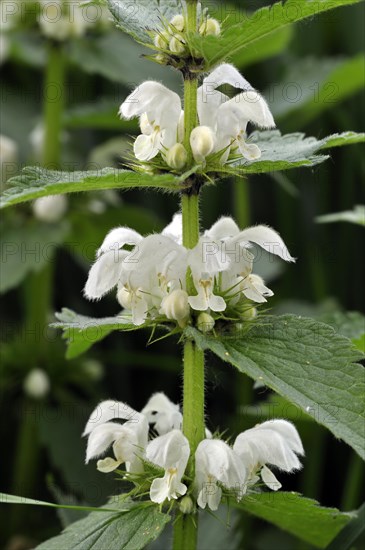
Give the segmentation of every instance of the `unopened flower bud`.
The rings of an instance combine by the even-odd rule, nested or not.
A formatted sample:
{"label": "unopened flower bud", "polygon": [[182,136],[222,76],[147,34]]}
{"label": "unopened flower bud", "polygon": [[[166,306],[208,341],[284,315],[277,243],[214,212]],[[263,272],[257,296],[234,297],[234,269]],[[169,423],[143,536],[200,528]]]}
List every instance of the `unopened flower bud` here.
{"label": "unopened flower bud", "polygon": [[169,29],[171,33],[175,32],[176,30],[180,31],[180,32],[184,30],[185,24],[185,20],[182,14],[173,17],[170,22],[171,27]]}
{"label": "unopened flower bud", "polygon": [[23,387],[25,393],[30,397],[36,399],[41,399],[45,397],[48,393],[50,389],[50,383],[49,378],[45,371],[38,368],[36,368],[31,370],[24,380]]}
{"label": "unopened flower bud", "polygon": [[0,134],[0,183],[3,183],[16,171],[17,167],[16,163],[18,158],[18,147],[15,141],[8,137]]}
{"label": "unopened flower bud", "polygon": [[166,63],[166,57],[162,54],[158,54],[154,56],[155,63],[156,62],[160,64],[165,65]]}
{"label": "unopened flower bud", "polygon": [[63,217],[66,212],[68,204],[67,197],[64,195],[53,195],[36,199],[32,206],[35,217],[41,221],[52,223],[58,222]]}
{"label": "unopened flower bud", "polygon": [[194,503],[190,496],[185,496],[180,500],[179,505],[179,507],[180,511],[184,514],[190,514],[194,512]]}
{"label": "unopened flower bud", "polygon": [[203,35],[208,35],[219,36],[221,32],[220,24],[217,20],[212,18],[208,18],[208,19],[204,21],[201,25],[199,29],[199,33]]}
{"label": "unopened flower bud", "polygon": [[197,319],[197,326],[200,331],[204,333],[209,332],[214,329],[215,322],[214,318],[209,314],[205,312],[201,312],[203,313],[200,313]]}
{"label": "unopened flower bud", "polygon": [[180,35],[176,35],[171,38],[171,39],[169,43],[169,48],[172,53],[177,54],[181,54],[185,52],[185,43]]}
{"label": "unopened flower bud", "polygon": [[162,32],[155,35],[154,42],[155,46],[160,49],[167,49],[169,41],[171,37],[170,37],[169,33],[165,32]]}
{"label": "unopened flower bud", "polygon": [[162,299],[160,313],[165,315],[169,319],[178,321],[180,326],[184,326],[189,317],[190,313],[190,307],[188,303],[188,295],[186,291],[180,289],[176,289],[171,292],[166,296]]}
{"label": "unopened flower bud", "polygon": [[215,136],[211,128],[207,126],[198,126],[192,130],[190,137],[190,143],[195,161],[199,163],[203,163],[207,156],[213,152],[215,145]]}
{"label": "unopened flower bud", "polygon": [[243,318],[241,319],[249,320],[254,319],[257,315],[257,308],[256,310],[255,306],[244,311],[241,316]]}
{"label": "unopened flower bud", "polygon": [[175,145],[168,150],[166,157],[166,163],[172,168],[177,170],[181,170],[186,164],[187,160],[187,152],[184,146],[180,143],[176,143]]}
{"label": "unopened flower bud", "polygon": [[94,381],[100,381],[104,374],[104,370],[103,366],[100,361],[93,359],[89,359],[83,362],[83,369],[85,373],[90,379]]}

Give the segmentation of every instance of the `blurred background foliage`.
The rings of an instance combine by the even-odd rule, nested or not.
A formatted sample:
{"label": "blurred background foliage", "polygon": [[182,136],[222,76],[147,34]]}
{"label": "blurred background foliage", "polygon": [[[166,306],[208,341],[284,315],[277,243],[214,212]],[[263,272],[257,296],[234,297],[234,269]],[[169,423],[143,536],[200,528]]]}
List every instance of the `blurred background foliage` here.
{"label": "blurred background foliage", "polygon": [[[94,464],[84,466],[85,442],[79,437],[92,408],[103,398],[119,399],[140,410],[152,392],[161,390],[178,403],[181,397],[181,351],[173,337],[146,347],[148,333],[113,334],[76,359],[65,360],[65,346],[58,333],[46,326],[63,306],[93,317],[116,315],[119,306],[112,295],[97,303],[89,303],[81,295],[91,261],[107,230],[117,225],[129,225],[143,233],[160,230],[178,208],[176,197],[137,190],[122,194],[107,192],[70,196],[64,218],[55,224],[37,220],[30,206],[10,209],[2,215],[3,252],[2,289],[1,421],[2,464],[0,475],[1,491],[41,499],[100,505],[109,495],[122,490],[112,478],[96,471]],[[313,168],[250,177],[247,182],[226,180],[202,193],[202,227],[207,227],[223,214],[234,215],[241,226],[266,222],[279,231],[298,263],[286,266],[261,258],[259,269],[276,293],[269,303],[274,312],[289,312],[318,317],[343,311],[363,309],[365,275],[362,226],[346,222],[318,224],[315,217],[349,209],[363,201],[364,156],[360,146],[333,149],[330,160]],[[282,133],[296,131],[320,138],[345,130],[362,131],[364,118],[364,4],[335,10],[270,36],[267,41],[233,60],[247,79],[266,96]],[[156,78],[177,91],[183,87],[178,74],[143,59],[143,48],[105,22],[105,27],[64,43],[66,67],[65,111],[63,117],[62,168],[69,170],[123,165],[136,124],[119,121],[117,109],[130,90],[143,80]],[[360,506],[364,467],[352,451],[291,405],[262,387],[253,388],[252,381],[209,356],[207,360],[207,427],[236,433],[272,416],[294,419],[307,449],[303,471],[293,477],[281,475],[284,489],[300,491],[326,505],[348,510]],[[26,164],[39,163],[42,144],[41,128],[45,98],[44,89],[46,42],[30,19],[6,30],[7,54],[2,66],[4,77],[1,84],[2,134],[17,142],[18,158],[3,171],[3,182]],[[221,523],[206,519],[202,528],[201,549],[238,548],[242,536],[247,550],[301,550],[310,547],[258,520],[231,516],[236,534],[225,534],[226,513],[221,513]],[[77,515],[15,505],[2,511],[1,543],[9,550],[27,548],[59,531],[60,525],[75,520]],[[209,13],[221,20],[242,17],[242,2],[230,0],[230,4],[208,1]],[[26,380],[32,370],[39,369],[48,376],[49,386],[39,400],[27,392]],[[245,9],[256,9],[267,2],[246,2]]]}

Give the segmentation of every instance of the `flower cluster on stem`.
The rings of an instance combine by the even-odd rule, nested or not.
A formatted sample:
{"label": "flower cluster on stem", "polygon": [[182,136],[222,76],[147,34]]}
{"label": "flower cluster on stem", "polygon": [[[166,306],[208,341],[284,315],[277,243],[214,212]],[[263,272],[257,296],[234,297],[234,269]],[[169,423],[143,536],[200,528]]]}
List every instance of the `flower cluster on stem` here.
{"label": "flower cluster on stem", "polygon": [[[233,315],[237,320],[253,316],[256,305],[264,303],[273,293],[264,283],[261,277],[253,272],[255,258],[252,252],[252,243],[288,262],[294,261],[281,237],[271,228],[261,225],[240,230],[232,218],[223,217],[201,235],[196,245],[189,249],[182,245],[182,215],[177,213],[169,225],[159,234],[154,234],[144,237],[130,228],[122,227],[114,229],[107,235],[97,253],[97,258],[89,273],[84,294],[90,299],[99,299],[116,286],[118,302],[131,314],[134,325],[141,325],[150,320],[158,322],[175,321],[179,327],[184,327],[196,318],[199,329],[208,330],[214,326],[214,320]],[[187,285],[187,272],[191,273],[193,285]]]}
{"label": "flower cluster on stem", "polygon": [[[296,428],[289,421],[278,419],[267,421],[239,434],[232,445],[206,431],[206,438],[199,443],[192,458],[190,443],[181,430],[182,418],[178,405],[173,404],[162,392],[152,396],[140,413],[124,403],[109,400],[102,402],[91,414],[83,435],[88,437],[86,461],[102,456],[112,445],[113,457],[99,458],[96,466],[100,472],[109,473],[124,465],[123,474],[128,480],[133,481],[144,487],[143,480],[149,485],[149,496],[152,501],[159,504],[180,499],[187,493],[199,508],[217,510],[223,496],[234,498],[238,501],[260,481],[276,492],[281,486],[268,465],[288,473],[302,468],[298,456],[305,454]],[[194,464],[194,478],[186,476],[187,463],[191,457]],[[151,429],[154,436],[150,439]],[[151,477],[151,465],[154,469]]]}

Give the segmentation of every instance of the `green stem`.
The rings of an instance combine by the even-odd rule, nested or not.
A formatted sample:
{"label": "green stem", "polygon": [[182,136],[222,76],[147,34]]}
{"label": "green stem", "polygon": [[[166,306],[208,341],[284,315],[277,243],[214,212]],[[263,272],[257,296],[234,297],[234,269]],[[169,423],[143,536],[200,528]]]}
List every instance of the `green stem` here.
{"label": "green stem", "polygon": [[173,550],[194,550],[197,546],[197,517],[190,515],[179,514],[176,520],[174,525],[174,529]]}
{"label": "green stem", "polygon": [[[20,411],[21,415],[15,458],[14,473],[11,490],[12,494],[28,497],[34,496],[33,491],[36,481],[36,477],[38,469],[39,443],[36,415],[38,409],[38,405],[29,399],[24,399],[23,404]],[[22,508],[26,507],[14,507],[14,510],[10,517],[10,524],[9,528],[10,534],[21,532],[28,512]]]}
{"label": "green stem", "polygon": [[248,183],[247,179],[236,178],[233,184],[233,205],[234,217],[241,230],[250,225],[250,211],[249,190]]}
{"label": "green stem", "polygon": [[[204,409],[204,352],[198,349],[193,341],[187,340],[184,345],[183,400],[183,432],[189,442],[190,448],[190,459],[188,464],[187,473],[190,478],[194,478],[195,463],[194,458],[196,449],[199,443],[204,437],[205,432]],[[184,145],[188,153],[189,164],[192,164],[193,157],[190,145],[190,136],[192,131],[198,124],[197,109],[197,97],[198,79],[188,71],[184,74]],[[186,248],[192,249],[199,241],[199,195],[197,191],[190,194],[182,194],[183,244]],[[177,513],[174,528],[173,550],[195,550],[197,546],[198,515]],[[197,32],[197,0],[187,0],[187,17],[186,21],[187,33]],[[187,289],[189,293],[195,289],[190,271],[187,275]]]}
{"label": "green stem", "polygon": [[187,248],[193,248],[197,243],[199,239],[199,195],[190,195],[182,194],[182,201],[181,205],[182,209],[183,225],[183,245]]}
{"label": "green stem", "polygon": [[51,42],[48,47],[48,56],[46,74],[43,93],[44,95],[44,122],[45,130],[43,154],[43,165],[47,168],[59,168],[60,164],[62,121],[62,117],[65,100],[65,57],[62,46],[59,43]]}
{"label": "green stem", "polygon": [[31,361],[36,366],[37,360],[43,356],[47,345],[47,335],[48,315],[51,309],[52,303],[53,271],[53,265],[51,257],[48,264],[38,272],[28,275],[24,285],[24,304],[25,326],[25,333],[27,340],[27,347]]}
{"label": "green stem", "polygon": [[[189,441],[192,458],[194,456],[197,446],[204,437],[205,426],[204,415],[204,352],[197,348],[195,343],[191,341],[187,341],[184,346],[184,382],[183,389],[184,393],[183,400],[183,432]],[[192,460],[188,468],[188,473],[193,477],[194,471],[194,461]]]}

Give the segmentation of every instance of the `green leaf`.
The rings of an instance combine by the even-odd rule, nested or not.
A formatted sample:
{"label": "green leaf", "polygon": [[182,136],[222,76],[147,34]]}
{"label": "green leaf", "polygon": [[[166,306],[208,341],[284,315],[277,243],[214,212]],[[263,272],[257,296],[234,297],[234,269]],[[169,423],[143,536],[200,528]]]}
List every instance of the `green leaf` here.
{"label": "green leaf", "polygon": [[115,317],[101,318],[93,318],[77,314],[71,310],[63,308],[61,313],[56,313],[58,322],[51,324],[55,328],[59,328],[63,329],[63,337],[67,342],[67,348],[66,359],[72,359],[83,353],[96,343],[104,338],[114,330],[136,330],[144,326],[136,327],[132,322],[130,317],[120,315]]}
{"label": "green leaf", "polygon": [[111,500],[112,505],[120,511],[102,514],[95,512],[85,518],[70,525],[59,535],[37,546],[37,550],[142,550],[150,542],[156,539],[170,520],[170,516],[159,511],[158,506],[149,504],[119,503],[116,498]]}
{"label": "green leaf", "polygon": [[109,168],[93,171],[62,172],[43,169],[39,167],[25,167],[19,175],[12,178],[7,182],[10,187],[5,190],[1,198],[0,206],[1,208],[29,201],[44,196],[77,192],[86,191],[96,191],[108,189],[153,188],[169,191],[181,191],[180,183],[185,180],[185,174],[179,177],[172,174],[151,175],[146,173],[141,174],[128,170],[121,170]]}
{"label": "green leaf", "polygon": [[261,324],[254,325],[248,333],[241,336],[238,331],[216,337],[205,335],[193,328],[186,329],[187,335],[194,338],[201,349],[210,350],[223,360],[233,365],[240,371],[261,382],[295,404],[338,437],[353,447],[360,456],[365,457],[364,443],[365,413],[364,405],[365,385],[364,370],[363,365],[353,363],[363,358],[363,354],[358,351],[348,339],[336,333],[332,327],[308,318],[303,318],[289,315],[270,317]]}
{"label": "green leaf", "polygon": [[69,232],[69,223],[50,224],[42,223],[36,220],[31,220],[30,223],[12,227],[5,227],[2,232],[1,262],[0,293],[3,293],[15,288],[32,272],[38,272],[51,261],[54,261],[54,255],[57,245],[63,243]]}
{"label": "green leaf", "polygon": [[326,58],[322,59],[308,58],[293,63],[282,84],[275,84],[275,89],[269,90],[267,97],[279,98],[270,104],[275,119],[285,119],[286,129],[298,129],[317,117],[325,110],[336,108],[339,103],[362,89],[365,84],[364,66],[365,60],[363,53],[349,59]]}
{"label": "green leaf", "polygon": [[339,103],[365,87],[365,74],[363,69],[365,61],[364,55],[360,54],[350,59],[327,58],[323,59],[307,58],[294,63],[292,68],[285,76],[285,81],[281,84],[275,84],[275,88],[268,92],[268,97],[280,98],[270,105],[272,113],[276,119],[285,119],[285,124],[288,129],[300,128],[317,117],[324,111],[335,108]]}
{"label": "green leaf", "polygon": [[231,164],[232,167],[238,167],[245,173],[259,173],[303,167],[312,167],[328,159],[328,155],[321,155],[315,154],[322,150],[334,147],[358,143],[365,141],[365,134],[352,132],[345,132],[341,134],[334,134],[318,141],[315,137],[305,137],[305,134],[299,132],[290,134],[281,135],[280,130],[272,130],[270,131],[254,132],[250,135],[249,142],[257,144],[262,153],[261,157],[256,161],[248,161],[243,158]]}
{"label": "green leaf", "polygon": [[352,546],[365,531],[365,503],[359,509],[356,516],[346,525],[329,545],[326,550],[349,550]]}
{"label": "green leaf", "polygon": [[332,311],[334,312],[323,313],[317,317],[318,320],[331,326],[340,334],[350,339],[358,338],[364,334],[365,330],[365,316],[360,312],[354,311],[350,312]]}
{"label": "green leaf", "polygon": [[[149,79],[163,80],[165,85],[177,91],[181,86],[181,78],[179,73],[171,68],[167,68],[147,60],[142,55],[146,50],[130,38],[116,29],[112,29],[111,31],[88,40],[81,39],[70,42],[68,55],[71,62],[79,66],[86,72],[93,74],[98,74],[112,81],[121,83],[130,88],[137,86],[141,81]],[[134,7],[131,2],[127,2],[129,13]],[[124,100],[121,95],[120,103]]]}
{"label": "green leaf", "polygon": [[44,501],[37,500],[19,496],[12,495],[4,493],[0,493],[0,504],[19,504],[50,507],[60,509],[66,509],[83,511],[102,512],[118,512],[118,506],[97,508],[88,506],[80,506],[57,504],[51,503]]}
{"label": "green leaf", "polygon": [[358,225],[365,226],[365,205],[355,205],[353,210],[349,210],[340,212],[323,215],[316,217],[316,221],[319,223],[349,222]]}
{"label": "green leaf", "polygon": [[269,522],[299,538],[319,548],[325,548],[340,531],[345,526],[355,517],[355,513],[343,513],[336,509],[322,507],[314,500],[303,497],[297,493],[285,492],[278,492],[264,493],[248,495],[239,503],[232,501],[233,506]]}
{"label": "green leaf", "polygon": [[151,43],[151,38],[147,31],[157,29],[162,29],[162,20],[169,21],[176,15],[183,13],[183,2],[180,0],[140,0],[136,3],[129,0],[107,0],[107,4],[117,23],[118,27],[138,41],[145,43]]}
{"label": "green leaf", "polygon": [[204,37],[197,35],[191,38],[191,42],[195,49],[206,61],[207,67],[211,67],[238,54],[249,46],[252,48],[255,42],[270,34],[296,22],[324,12],[333,8],[357,3],[361,0],[321,0],[289,0],[285,2],[278,2],[271,6],[264,7],[245,17],[238,23],[234,25],[227,25],[219,37],[210,36]]}
{"label": "green leaf", "polygon": [[233,64],[240,69],[244,68],[252,64],[268,59],[277,55],[287,48],[290,41],[293,35],[293,27],[287,26],[256,41],[252,46],[253,47],[243,49],[233,56],[232,59]]}

